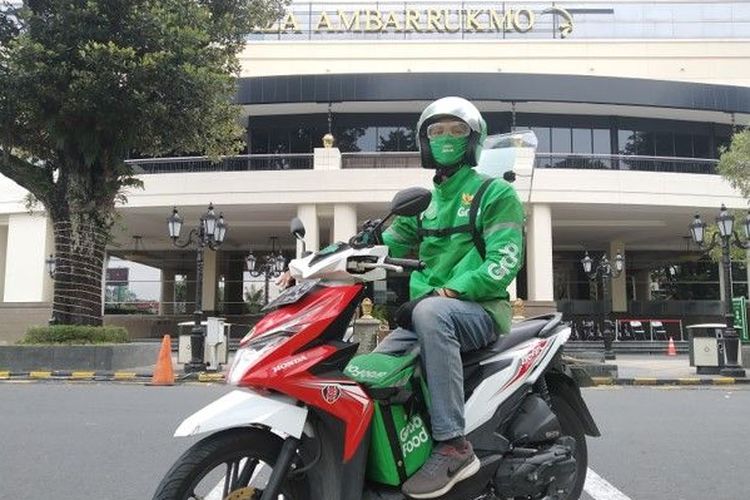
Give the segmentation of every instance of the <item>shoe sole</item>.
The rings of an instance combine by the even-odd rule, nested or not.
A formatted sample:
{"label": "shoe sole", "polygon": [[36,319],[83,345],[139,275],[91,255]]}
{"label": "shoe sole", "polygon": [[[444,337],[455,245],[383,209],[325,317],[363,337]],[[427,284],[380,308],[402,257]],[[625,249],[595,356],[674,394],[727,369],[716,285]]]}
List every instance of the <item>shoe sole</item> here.
{"label": "shoe sole", "polygon": [[416,494],[408,494],[407,497],[419,500],[437,498],[446,494],[459,482],[472,476],[480,470],[481,464],[478,458],[474,456],[473,461],[459,470],[455,476],[442,488],[433,492]]}

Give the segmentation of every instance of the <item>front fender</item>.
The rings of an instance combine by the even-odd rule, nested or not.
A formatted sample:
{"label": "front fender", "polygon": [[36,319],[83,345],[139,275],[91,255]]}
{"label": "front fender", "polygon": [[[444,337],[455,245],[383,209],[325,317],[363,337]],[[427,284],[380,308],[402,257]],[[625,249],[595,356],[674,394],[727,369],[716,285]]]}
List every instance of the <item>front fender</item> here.
{"label": "front fender", "polygon": [[185,437],[232,428],[250,426],[255,423],[300,439],[308,414],[307,408],[296,405],[296,400],[282,395],[262,395],[250,390],[234,390],[206,406],[183,421],[174,433],[174,437]]}

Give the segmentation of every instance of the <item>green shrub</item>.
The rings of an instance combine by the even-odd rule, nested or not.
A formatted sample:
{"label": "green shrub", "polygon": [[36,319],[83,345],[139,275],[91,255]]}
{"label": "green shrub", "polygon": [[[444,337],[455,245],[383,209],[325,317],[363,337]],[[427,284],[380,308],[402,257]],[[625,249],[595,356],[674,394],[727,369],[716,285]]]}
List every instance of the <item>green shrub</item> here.
{"label": "green shrub", "polygon": [[114,343],[124,343],[129,341],[127,331],[124,327],[106,326],[97,327],[91,326],[65,325],[51,325],[53,326],[33,327],[29,328],[25,336],[19,343],[24,344],[91,344]]}

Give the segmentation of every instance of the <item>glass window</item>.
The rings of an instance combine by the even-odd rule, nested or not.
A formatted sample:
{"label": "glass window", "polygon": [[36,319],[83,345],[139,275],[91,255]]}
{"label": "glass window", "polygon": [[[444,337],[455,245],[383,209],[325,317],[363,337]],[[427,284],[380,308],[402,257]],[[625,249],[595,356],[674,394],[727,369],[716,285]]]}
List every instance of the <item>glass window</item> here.
{"label": "glass window", "polygon": [[657,132],[653,134],[654,142],[654,154],[657,156],[675,156],[674,152],[673,135],[671,132]]}
{"label": "glass window", "polygon": [[417,149],[415,132],[411,129],[404,127],[378,127],[378,151],[414,151]]}
{"label": "glass window", "polygon": [[592,133],[591,129],[574,128],[572,131],[572,142],[573,140],[572,152],[580,154],[588,154],[592,153]]}
{"label": "glass window", "polygon": [[538,141],[537,152],[547,153],[551,152],[551,138],[550,129],[546,127],[532,127],[531,129],[536,135]]}
{"label": "glass window", "polygon": [[704,135],[694,135],[693,138],[694,153],[694,157],[699,158],[711,158],[712,156],[710,150],[709,141],[709,137]]}
{"label": "glass window", "polygon": [[552,153],[568,153],[572,152],[571,145],[571,128],[552,128]]}
{"label": "glass window", "polygon": [[268,153],[269,147],[269,130],[264,128],[251,128],[250,131],[251,149],[251,153],[258,154],[263,154]]}
{"label": "glass window", "polygon": [[312,131],[310,128],[304,128],[300,127],[291,131],[290,136],[290,153],[308,153],[312,151],[312,139],[311,135]]}
{"label": "glass window", "polygon": [[654,156],[654,132],[643,132],[639,131],[636,135],[636,154],[644,156]]}
{"label": "glass window", "polygon": [[[607,155],[611,154],[610,133],[610,129],[592,129],[593,145],[593,153],[599,155]],[[594,163],[605,168],[611,168],[612,164],[610,158],[595,158]]]}
{"label": "glass window", "polygon": [[289,143],[289,129],[283,128],[271,129],[269,139],[269,153],[276,154],[288,153]]}
{"label": "glass window", "polygon": [[632,155],[636,154],[636,132],[631,130],[618,130],[618,150],[619,154],[628,155]]}
{"label": "glass window", "polygon": [[592,151],[596,154],[611,154],[610,133],[610,129],[593,129],[592,133],[593,137],[593,147]]}
{"label": "glass window", "polygon": [[675,146],[675,156],[680,157],[693,157],[693,152],[692,135],[688,134],[675,134],[674,138]]}
{"label": "glass window", "polygon": [[341,151],[344,152],[372,152],[376,150],[376,127],[346,127],[334,131],[334,135]]}
{"label": "glass window", "polygon": [[716,152],[715,157],[717,158],[721,155],[722,148],[729,148],[731,144],[731,137],[723,135],[717,135],[715,138],[716,148]]}

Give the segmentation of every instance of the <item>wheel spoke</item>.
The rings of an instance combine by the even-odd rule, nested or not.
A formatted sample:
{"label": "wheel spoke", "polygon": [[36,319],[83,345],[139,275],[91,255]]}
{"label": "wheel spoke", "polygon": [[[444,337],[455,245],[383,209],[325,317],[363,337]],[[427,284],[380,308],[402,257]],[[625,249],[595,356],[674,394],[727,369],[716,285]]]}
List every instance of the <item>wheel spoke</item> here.
{"label": "wheel spoke", "polygon": [[226,498],[232,490],[232,479],[234,468],[234,462],[226,462],[225,464],[227,469],[224,478],[224,484],[222,496],[222,500]]}
{"label": "wheel spoke", "polygon": [[238,476],[235,486],[239,487],[243,487],[248,486],[253,473],[258,465],[258,458],[247,458],[244,466]]}

